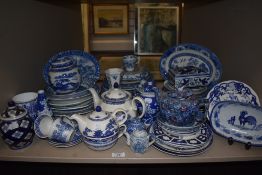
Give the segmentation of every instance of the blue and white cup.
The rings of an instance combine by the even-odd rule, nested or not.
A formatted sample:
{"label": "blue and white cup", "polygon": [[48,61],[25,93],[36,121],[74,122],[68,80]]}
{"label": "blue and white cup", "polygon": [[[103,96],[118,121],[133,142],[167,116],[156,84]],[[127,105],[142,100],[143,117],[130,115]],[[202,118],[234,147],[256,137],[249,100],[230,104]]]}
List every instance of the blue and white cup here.
{"label": "blue and white cup", "polygon": [[17,106],[19,106],[24,107],[27,111],[29,116],[34,122],[37,117],[37,98],[38,94],[34,92],[26,92],[17,95],[12,98],[12,102],[13,100]]}
{"label": "blue and white cup", "polygon": [[127,55],[123,57],[123,67],[124,67],[126,71],[134,71],[134,70],[136,66],[139,62],[139,57],[138,57],[134,55]]}
{"label": "blue and white cup", "polygon": [[146,130],[136,130],[130,134],[127,132],[125,133],[127,140],[127,144],[129,145],[131,149],[134,153],[138,153],[142,154],[146,152],[151,145],[155,142],[155,138],[148,134]]}
{"label": "blue and white cup", "polygon": [[110,88],[114,88],[115,86],[116,84],[118,88],[118,85],[120,85],[120,82],[123,71],[123,69],[119,68],[110,68],[105,71],[105,72],[108,83]]}

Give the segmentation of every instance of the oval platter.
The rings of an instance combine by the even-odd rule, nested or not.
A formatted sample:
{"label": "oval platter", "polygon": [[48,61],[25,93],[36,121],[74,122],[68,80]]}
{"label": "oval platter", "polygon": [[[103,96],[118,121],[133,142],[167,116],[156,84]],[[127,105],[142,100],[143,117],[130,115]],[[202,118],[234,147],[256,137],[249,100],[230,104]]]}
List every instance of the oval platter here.
{"label": "oval platter", "polygon": [[169,72],[173,70],[175,73],[174,77],[176,82],[176,86],[199,87],[203,87],[207,86],[211,88],[212,87],[219,82],[222,74],[222,67],[220,62],[216,55],[208,49],[204,47],[196,44],[186,43],[184,44],[180,44],[172,48],[165,52],[161,58],[160,63],[160,72],[163,78],[167,80],[170,75]]}
{"label": "oval platter", "polygon": [[216,104],[211,113],[210,118],[210,122],[213,129],[216,133],[226,138],[231,138],[236,141],[243,143],[250,143],[254,146],[262,146],[262,108],[260,107],[249,104],[231,101],[224,101]]}
{"label": "oval platter", "polygon": [[48,63],[46,64],[45,65],[43,71],[43,77],[48,86],[50,86],[49,75],[49,70],[52,62],[57,59],[59,58],[68,57],[72,58],[77,61],[77,65],[79,69],[82,80],[81,85],[87,88],[93,87],[94,86],[96,81],[99,79],[100,73],[100,68],[99,63],[96,58],[92,55],[86,52],[78,50],[66,50],[68,51],[63,51],[58,53],[49,59]]}

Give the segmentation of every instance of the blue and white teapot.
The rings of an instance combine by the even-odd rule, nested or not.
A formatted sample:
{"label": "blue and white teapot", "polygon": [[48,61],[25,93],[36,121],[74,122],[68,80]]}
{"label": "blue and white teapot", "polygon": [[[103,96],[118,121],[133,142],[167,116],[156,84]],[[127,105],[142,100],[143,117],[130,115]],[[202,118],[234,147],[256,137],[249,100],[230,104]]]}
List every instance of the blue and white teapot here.
{"label": "blue and white teapot", "polygon": [[[103,150],[111,148],[116,142],[118,138],[122,136],[125,131],[126,133],[126,127],[124,123],[127,119],[127,115],[125,111],[121,109],[119,109],[115,110],[112,114],[108,112],[104,112],[100,106],[97,106],[95,111],[90,114],[84,115],[74,114],[69,118],[75,120],[78,124],[79,129],[84,138],[84,142],[86,143],[88,147],[94,150]],[[125,116],[124,117],[121,121],[117,121],[116,118],[116,113],[118,112],[120,111],[124,112]],[[120,130],[121,126],[124,129]]]}

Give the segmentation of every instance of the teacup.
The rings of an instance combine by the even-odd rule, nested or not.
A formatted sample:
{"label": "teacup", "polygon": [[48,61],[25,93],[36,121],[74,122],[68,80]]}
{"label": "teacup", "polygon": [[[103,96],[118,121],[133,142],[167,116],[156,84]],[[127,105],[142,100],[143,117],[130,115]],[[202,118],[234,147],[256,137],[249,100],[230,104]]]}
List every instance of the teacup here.
{"label": "teacup", "polygon": [[123,72],[123,69],[119,68],[110,68],[106,70],[105,71],[106,76],[109,86],[111,87],[109,88],[113,88],[116,86],[114,85],[118,85],[120,84],[121,76]]}
{"label": "teacup", "polygon": [[139,62],[139,58],[137,56],[133,55],[127,55],[123,57],[123,67],[124,67],[126,71],[133,71],[138,63]]}
{"label": "teacup", "polygon": [[59,117],[55,119],[47,115],[42,115],[38,117],[37,118],[34,123],[34,129],[37,136],[41,138],[48,138],[51,140],[56,141],[62,143],[66,143],[71,141],[75,133],[75,127],[73,123],[65,117]]}
{"label": "teacup", "polygon": [[[134,130],[130,135],[127,131],[125,134],[127,138],[127,144],[129,145],[131,149],[134,153],[138,153],[142,154],[146,152],[149,147],[154,143],[155,139],[150,135],[145,131],[147,130]],[[151,142],[150,140],[151,138]]]}
{"label": "teacup", "polygon": [[18,94],[12,98],[12,102],[13,100],[17,106],[20,106],[25,108],[28,112],[29,117],[34,121],[37,117],[37,98],[38,94],[34,92],[26,92],[24,93]]}

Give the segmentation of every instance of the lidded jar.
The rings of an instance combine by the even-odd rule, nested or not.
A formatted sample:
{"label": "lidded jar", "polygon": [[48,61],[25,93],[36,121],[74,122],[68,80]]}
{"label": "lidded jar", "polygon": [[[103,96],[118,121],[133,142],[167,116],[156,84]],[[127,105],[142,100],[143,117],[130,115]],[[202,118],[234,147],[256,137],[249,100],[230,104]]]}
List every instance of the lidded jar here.
{"label": "lidded jar", "polygon": [[0,119],[0,132],[4,141],[9,147],[11,149],[20,149],[24,148],[28,146],[32,143],[34,135],[33,124],[32,120],[29,117],[26,109],[22,107],[16,106],[15,107],[13,103],[9,103],[9,107],[1,114]]}

